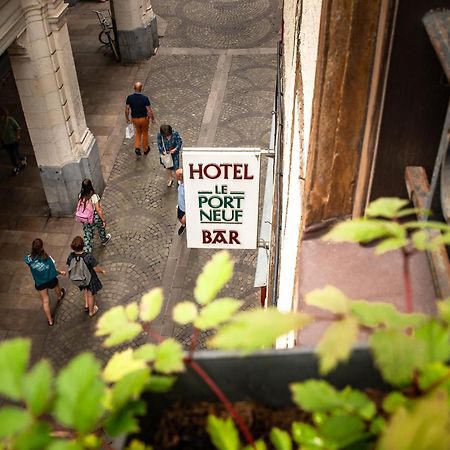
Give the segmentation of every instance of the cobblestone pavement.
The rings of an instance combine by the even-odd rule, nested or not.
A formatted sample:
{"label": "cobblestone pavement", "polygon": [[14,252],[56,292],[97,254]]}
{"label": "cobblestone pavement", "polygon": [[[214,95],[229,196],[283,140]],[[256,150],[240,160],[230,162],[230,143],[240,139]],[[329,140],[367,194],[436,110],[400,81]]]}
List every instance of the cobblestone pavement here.
{"label": "cobblestone pavement", "polygon": [[[177,301],[191,298],[196,276],[214,252],[207,250],[185,250],[185,236],[177,237],[176,201],[176,187],[167,188],[164,171],[159,163],[155,142],[155,134],[159,125],[169,123],[180,132],[186,146],[204,145],[268,147],[275,81],[276,45],[280,20],[277,0],[215,0],[211,1],[153,0],[152,4],[155,12],[167,26],[156,56],[132,69],[120,68],[108,67],[98,77],[109,82],[109,90],[104,86],[103,95],[121,97],[114,100],[118,105],[124,101],[124,77],[131,86],[134,77],[142,76],[145,93],[151,98],[158,124],[151,128],[150,142],[153,148],[148,156],[136,161],[132,142],[123,142],[113,164],[109,158],[112,167],[102,201],[112,239],[106,248],[101,247],[97,238],[93,252],[108,274],[102,277],[104,288],[97,297],[101,312],[115,305],[129,303],[153,287],[164,285],[168,270],[168,256],[179,250],[185,256],[184,270],[177,272],[179,288],[167,313]],[[33,335],[33,342],[39,341],[39,356],[48,356],[57,366],[61,366],[77,353],[89,349],[104,361],[110,354],[93,335],[97,318],[89,319],[84,312],[81,294],[67,279],[61,282],[69,289],[66,297],[57,308],[55,327],[47,328],[28,274],[25,280],[28,295],[36,304],[32,312],[33,319],[42,329],[38,336]],[[245,309],[259,305],[259,290],[253,288],[256,251],[234,251],[235,276],[222,293],[245,300]],[[123,129],[123,114],[121,106],[109,120],[108,130],[102,126],[101,118],[90,117],[97,123],[96,133],[102,133],[102,140],[107,156],[109,143],[116,144]],[[56,259],[62,263],[68,251],[67,244],[80,229],[70,218],[49,224],[47,218],[42,230],[63,225]],[[75,34],[87,32],[76,18],[94,7],[94,2],[83,2],[70,10]],[[96,114],[96,104],[102,104],[102,97],[87,86],[81,92],[89,98],[85,105],[88,114]],[[166,316],[166,329],[188,346],[190,340],[188,327],[175,327]],[[93,69],[83,65],[83,49],[75,51],[78,70],[85,77],[93,76]],[[13,331],[3,331],[0,323],[0,339],[14,335]],[[165,284],[165,290],[170,294],[172,284]],[[113,142],[107,139],[110,132],[114,134]],[[144,341],[141,335],[133,344]],[[77,45],[83,45],[80,36]]]}

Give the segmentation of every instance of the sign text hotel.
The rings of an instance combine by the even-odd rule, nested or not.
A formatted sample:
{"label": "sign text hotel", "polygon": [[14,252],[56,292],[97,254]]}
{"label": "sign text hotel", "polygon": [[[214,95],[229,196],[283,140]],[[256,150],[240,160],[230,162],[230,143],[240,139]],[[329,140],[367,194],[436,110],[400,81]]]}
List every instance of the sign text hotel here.
{"label": "sign text hotel", "polygon": [[183,166],[186,202],[187,234],[187,243],[189,248],[239,248],[243,249],[256,248],[256,241],[258,220],[258,207],[260,156],[259,149],[203,149],[193,148],[183,150]]}

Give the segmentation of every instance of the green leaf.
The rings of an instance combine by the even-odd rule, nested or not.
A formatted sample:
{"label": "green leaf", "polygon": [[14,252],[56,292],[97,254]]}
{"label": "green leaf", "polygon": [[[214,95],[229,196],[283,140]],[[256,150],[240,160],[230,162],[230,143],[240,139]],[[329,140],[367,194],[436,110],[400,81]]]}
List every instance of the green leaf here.
{"label": "green leaf", "polygon": [[49,425],[41,422],[36,422],[29,428],[20,434],[15,440],[13,448],[16,450],[38,450],[47,449],[50,442],[51,442],[51,438],[50,434],[51,430]]}
{"label": "green leaf", "polygon": [[404,199],[383,197],[371,202],[366,209],[365,214],[368,217],[382,217],[390,219],[398,217],[399,212],[406,206],[408,205],[409,201]]}
{"label": "green leaf", "polygon": [[174,321],[182,325],[188,324],[194,321],[198,314],[197,306],[190,301],[186,301],[177,304],[173,309],[172,313],[172,317]]}
{"label": "green leaf", "polygon": [[432,239],[428,231],[420,230],[413,233],[411,237],[411,241],[413,245],[417,250],[422,251],[435,251],[439,244],[437,240]]}
{"label": "green leaf", "polygon": [[306,411],[311,412],[327,412],[342,405],[340,394],[330,384],[325,381],[317,380],[310,380],[300,383],[294,383],[290,385],[294,403]]}
{"label": "green leaf", "polygon": [[332,286],[327,285],[322,289],[317,289],[310,292],[306,294],[305,301],[307,304],[321,308],[332,312],[338,314],[344,314],[348,313],[350,300],[343,292],[336,288]]}
{"label": "green leaf", "polygon": [[231,418],[221,419],[212,415],[208,415],[206,429],[215,447],[219,450],[239,450],[240,446],[239,434]]}
{"label": "green leaf", "polygon": [[141,320],[148,322],[152,321],[159,315],[162,308],[163,302],[163,292],[161,288],[153,289],[142,297],[140,307],[140,316]]}
{"label": "green leaf", "polygon": [[448,409],[448,398],[445,391],[437,391],[427,398],[415,402],[414,407],[409,409],[401,408],[398,409],[387,425],[381,438],[377,446],[377,450],[448,450],[448,432],[450,425]]}
{"label": "green leaf", "polygon": [[25,377],[24,381],[23,390],[25,400],[31,412],[37,417],[47,410],[52,396],[53,389],[52,385],[53,377],[53,372],[49,363],[41,359]]}
{"label": "green leaf", "polygon": [[320,363],[320,374],[326,374],[336,367],[339,362],[348,360],[353,345],[356,341],[358,333],[358,323],[355,318],[348,316],[343,319],[343,320],[335,322],[327,328],[320,341],[317,347]]}
{"label": "green leaf", "polygon": [[126,450],[152,450],[152,447],[150,447],[146,446],[143,442],[138,441],[137,439],[133,439],[128,445],[126,448]]}
{"label": "green leaf", "polygon": [[26,411],[20,408],[11,406],[7,406],[0,409],[0,439],[5,438],[10,438],[19,433],[23,431],[31,425],[32,421],[30,414]]}
{"label": "green leaf", "polygon": [[134,351],[134,359],[141,359],[147,362],[153,362],[156,356],[157,346],[153,344],[143,344]]}
{"label": "green leaf", "polygon": [[171,389],[177,378],[173,376],[168,376],[152,375],[148,383],[146,388],[152,392],[163,393],[167,392]]}
{"label": "green leaf", "polygon": [[402,238],[406,237],[406,231],[401,225],[393,222],[388,222],[381,220],[361,218],[339,223],[329,232],[322,238],[325,240],[340,242],[344,242],[367,243],[377,239],[393,237]]}
{"label": "green leaf", "polygon": [[376,413],[376,406],[364,393],[357,390],[354,390],[347,386],[340,394],[341,399],[342,403],[342,409],[349,413],[353,413],[357,415],[364,420],[371,420]]}
{"label": "green leaf", "polygon": [[398,250],[400,248],[406,247],[409,243],[408,239],[404,238],[400,238],[394,237],[396,238],[388,238],[384,240],[379,244],[376,247],[375,252],[378,256],[379,255],[386,253],[390,251]]}
{"label": "green leaf", "polygon": [[28,365],[30,350],[30,342],[28,339],[18,338],[11,340],[2,342],[0,345],[0,394],[4,395],[7,398],[14,400],[18,400],[22,399],[22,388],[24,375]]}
{"label": "green leaf", "polygon": [[48,446],[47,450],[84,450],[82,445],[79,443],[75,441],[59,440],[55,440]]}
{"label": "green leaf", "polygon": [[425,349],[425,363],[438,362],[446,362],[450,356],[450,334],[449,330],[434,320],[431,320],[423,324],[418,328],[416,329],[415,336],[417,339],[424,343]]}
{"label": "green leaf", "polygon": [[428,220],[429,221],[410,221],[403,224],[403,227],[409,229],[420,229],[439,230],[445,232],[449,232],[450,230],[450,226],[444,223],[436,221],[432,221]]}
{"label": "green leaf", "polygon": [[443,364],[444,363],[436,362],[434,363],[429,363],[424,367],[419,375],[418,382],[419,388],[423,391],[430,389],[433,385],[436,388],[445,387],[448,391],[449,396],[450,394],[450,367]]}
{"label": "green leaf", "polygon": [[439,314],[439,317],[448,324],[450,323],[450,299],[447,299],[437,302],[437,306]]}
{"label": "green leaf", "polygon": [[84,353],[75,357],[59,374],[56,381],[56,401],[54,410],[56,418],[63,424],[69,427],[72,427],[79,432],[86,433],[91,431],[96,428],[98,422],[104,411],[102,399],[104,398],[105,386],[100,376],[100,365],[90,353]]}
{"label": "green leaf", "polygon": [[230,254],[226,251],[220,251],[214,255],[210,261],[205,265],[202,272],[197,279],[196,285],[194,292],[195,300],[202,305],[206,305],[216,298],[218,293],[232,277],[234,264],[231,259]]}
{"label": "green leaf", "polygon": [[292,442],[289,433],[276,427],[273,427],[270,433],[270,439],[276,450],[292,450]]}
{"label": "green leaf", "polygon": [[121,352],[117,352],[111,357],[103,371],[103,377],[105,381],[110,382],[115,382],[121,379],[132,372],[139,371],[146,368],[146,362],[142,359],[135,359],[134,357],[133,348],[129,348]]}
{"label": "green leaf", "polygon": [[400,312],[391,304],[380,302],[373,302],[362,300],[356,300],[351,302],[350,308],[352,313],[358,320],[360,324],[369,327],[376,327],[382,325],[386,326],[387,328],[400,329],[417,326],[422,323],[428,320],[426,315],[419,313],[405,314]]}
{"label": "green leaf", "polygon": [[262,440],[258,440],[254,442],[254,446],[252,446],[248,445],[243,448],[243,450],[267,450],[267,447],[264,441]]}
{"label": "green leaf", "polygon": [[184,371],[183,354],[183,350],[181,344],[171,338],[170,338],[163,341],[157,348],[155,360],[154,365],[155,370],[161,373],[167,374]]}
{"label": "green leaf", "polygon": [[129,321],[134,322],[138,319],[139,314],[139,310],[138,306],[136,302],[132,302],[125,307],[125,312],[126,316]]}
{"label": "green leaf", "polygon": [[240,308],[243,302],[230,298],[222,298],[214,301],[203,308],[200,312],[199,317],[195,320],[194,325],[197,329],[204,330],[214,328],[220,324],[228,321],[233,314]]}
{"label": "green leaf", "polygon": [[387,331],[377,331],[371,337],[370,342],[374,355],[375,361],[382,374],[384,379],[395,386],[405,386],[412,382],[414,369],[419,369],[424,365],[425,357],[425,351],[424,344],[420,341],[399,331],[393,330]]}
{"label": "green leaf", "polygon": [[399,408],[408,405],[409,401],[401,392],[395,391],[388,394],[387,396],[383,401],[383,408],[387,413],[392,414]]}
{"label": "green leaf", "polygon": [[365,431],[365,425],[362,419],[359,418],[352,415],[347,415],[341,414],[331,416],[324,420],[324,421],[319,427],[320,434],[326,439],[336,444],[338,448],[344,448],[349,445],[367,438],[367,434]]}
{"label": "green leaf", "polygon": [[145,402],[141,400],[137,401],[132,401],[128,402],[121,408],[111,414],[109,414],[105,423],[105,429],[108,434],[114,437],[125,434],[132,433],[139,431],[139,426],[137,416],[144,415],[146,411]]}
{"label": "green leaf", "polygon": [[380,416],[376,416],[372,421],[369,428],[370,433],[377,436],[383,432],[385,428],[386,424],[386,420],[382,417]]}
{"label": "green leaf", "polygon": [[295,442],[300,445],[302,449],[305,448],[309,450],[318,450],[326,448],[325,443],[323,439],[315,428],[308,424],[299,422],[292,422],[292,436]]}
{"label": "green leaf", "polygon": [[309,315],[301,313],[282,313],[273,307],[266,310],[258,309],[241,312],[234,315],[230,322],[224,325],[209,342],[210,347],[221,349],[229,349],[249,351],[272,346],[277,338],[293,330],[301,328],[312,320]]}
{"label": "green leaf", "polygon": [[[103,344],[107,347],[111,347],[134,339],[142,330],[142,326],[138,323],[136,323],[128,318],[126,309],[122,306],[116,306],[105,312],[100,318],[97,323],[97,327],[96,336],[109,336]],[[133,315],[133,308],[131,308],[128,314]]]}
{"label": "green leaf", "polygon": [[414,215],[422,217],[430,216],[432,215],[432,211],[424,209],[425,208],[406,208],[398,212],[396,217],[399,218],[406,217],[412,215]]}
{"label": "green leaf", "polygon": [[112,394],[112,405],[116,410],[122,407],[130,400],[137,400],[143,391],[150,377],[150,372],[148,368],[145,368],[128,374],[122,378],[113,386],[111,396]]}

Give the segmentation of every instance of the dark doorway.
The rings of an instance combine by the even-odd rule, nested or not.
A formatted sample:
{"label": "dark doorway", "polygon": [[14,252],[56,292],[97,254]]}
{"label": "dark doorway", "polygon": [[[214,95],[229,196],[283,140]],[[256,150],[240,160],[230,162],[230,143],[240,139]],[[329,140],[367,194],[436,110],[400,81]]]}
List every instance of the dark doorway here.
{"label": "dark doorway", "polygon": [[15,229],[21,221],[30,216],[48,216],[49,210],[40,175],[36,162],[21,104],[19,95],[7,54],[6,52],[0,56],[0,105],[6,108],[11,116],[19,123],[21,130],[20,153],[27,157],[27,168],[17,175],[13,175],[13,170],[5,148],[0,150],[0,229]]}
{"label": "dark doorway", "polygon": [[383,196],[392,196],[407,197],[404,176],[405,166],[415,165],[424,167],[429,178],[431,177],[445,118],[450,92],[446,77],[429,39],[422,21],[423,16],[432,9],[441,8],[450,8],[450,0],[399,0],[389,72],[387,80],[385,100],[381,125],[371,193],[371,199]]}

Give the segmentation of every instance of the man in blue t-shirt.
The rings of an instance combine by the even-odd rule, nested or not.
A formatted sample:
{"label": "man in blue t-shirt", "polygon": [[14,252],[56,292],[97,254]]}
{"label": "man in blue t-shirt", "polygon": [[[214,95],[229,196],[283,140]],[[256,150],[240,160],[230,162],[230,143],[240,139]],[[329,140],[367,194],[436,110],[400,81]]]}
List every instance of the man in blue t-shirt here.
{"label": "man in blue t-shirt", "polygon": [[[138,159],[141,155],[141,142],[143,145],[144,151],[144,155],[148,154],[150,150],[148,139],[149,120],[155,123],[154,115],[149,98],[141,93],[142,89],[142,83],[136,82],[134,85],[134,93],[128,96],[126,100],[125,116],[128,123],[132,122],[135,129],[135,152]],[[131,114],[131,122],[130,119],[130,112]]]}

